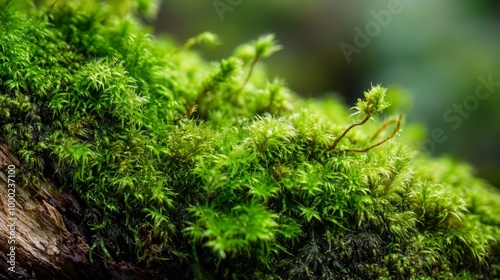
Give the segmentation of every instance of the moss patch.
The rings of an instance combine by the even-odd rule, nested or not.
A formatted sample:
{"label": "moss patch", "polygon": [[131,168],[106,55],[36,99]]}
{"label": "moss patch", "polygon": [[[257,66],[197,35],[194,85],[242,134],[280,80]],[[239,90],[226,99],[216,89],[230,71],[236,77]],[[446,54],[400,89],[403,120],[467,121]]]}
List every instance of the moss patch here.
{"label": "moss patch", "polygon": [[136,19],[136,14],[150,12],[154,4],[147,1],[57,1],[46,4],[41,1],[2,1],[0,13],[0,135],[19,155],[25,167],[24,173],[52,178],[86,202],[87,211],[83,218],[92,246],[91,259],[127,259],[154,268],[168,276],[186,278],[220,278],[399,279],[487,279],[499,277],[499,193],[472,175],[468,167],[451,159],[433,159],[417,150],[410,137],[397,137],[401,123],[401,118],[390,118],[385,122],[374,119],[388,104],[384,101],[385,89],[378,86],[368,90],[354,109],[359,116],[349,117],[349,110],[337,100],[304,101],[296,96],[279,80],[268,81],[258,62],[280,48],[271,35],[242,46],[229,58],[210,64],[188,49],[195,43],[214,40],[211,34],[204,34],[181,46],[155,38]]}

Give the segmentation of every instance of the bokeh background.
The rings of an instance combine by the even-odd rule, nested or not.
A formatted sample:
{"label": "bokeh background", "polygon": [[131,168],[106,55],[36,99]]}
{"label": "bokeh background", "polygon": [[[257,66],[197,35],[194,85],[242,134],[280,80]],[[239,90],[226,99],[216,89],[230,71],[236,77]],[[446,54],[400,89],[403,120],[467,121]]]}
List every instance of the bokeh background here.
{"label": "bokeh background", "polygon": [[[405,94],[392,101],[400,105],[409,122],[418,123],[426,128],[427,134],[422,134],[423,147],[436,155],[447,155],[474,164],[478,175],[500,188],[500,1],[496,0],[327,0],[182,0],[160,0],[160,10],[156,19],[150,21],[156,34],[169,37],[180,43],[204,31],[211,31],[219,36],[222,45],[214,47],[199,46],[195,48],[208,60],[217,60],[230,56],[237,46],[255,39],[264,34],[274,33],[284,49],[265,60],[270,76],[284,78],[294,92],[307,97],[316,98],[333,93],[343,97],[346,104],[352,105],[372,83],[395,87]],[[389,10],[390,5],[396,5],[401,12],[392,15],[386,26],[380,26],[380,30],[372,29],[370,41],[347,59],[339,45],[345,43],[355,47],[356,28],[364,30],[377,19],[374,14]],[[496,85],[488,98],[474,102],[476,89],[481,85],[479,77],[490,78]],[[441,132],[440,141],[432,140],[432,133],[436,128]],[[464,104],[464,112],[452,111]],[[456,121],[447,120],[442,116],[446,113]]]}

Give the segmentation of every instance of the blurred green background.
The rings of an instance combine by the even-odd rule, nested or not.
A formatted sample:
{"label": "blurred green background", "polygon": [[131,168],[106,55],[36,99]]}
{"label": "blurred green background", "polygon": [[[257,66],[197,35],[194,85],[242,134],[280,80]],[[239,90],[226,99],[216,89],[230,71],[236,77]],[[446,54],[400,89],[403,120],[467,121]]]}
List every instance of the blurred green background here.
{"label": "blurred green background", "polygon": [[[180,43],[204,31],[210,31],[218,35],[222,44],[216,47],[195,47],[208,60],[217,60],[229,56],[238,45],[255,39],[263,34],[274,33],[284,49],[265,61],[271,77],[280,77],[285,79],[292,90],[301,95],[313,98],[332,93],[342,96],[349,107],[372,84],[382,84],[397,88],[407,95],[392,102],[399,103],[409,122],[419,123],[427,129],[427,135],[422,136],[423,148],[437,155],[446,154],[473,164],[478,174],[500,188],[500,51],[500,1],[488,0],[467,1],[463,0],[387,0],[383,1],[365,0],[219,0],[215,1],[175,0],[162,0],[157,19],[148,22],[154,25],[155,34],[169,36]],[[347,57],[340,47],[344,43],[358,49]],[[481,82],[479,77],[490,81],[490,92]],[[476,95],[476,89],[481,86],[481,96],[488,96],[480,100]],[[359,33],[360,29],[367,37],[363,39]]]}

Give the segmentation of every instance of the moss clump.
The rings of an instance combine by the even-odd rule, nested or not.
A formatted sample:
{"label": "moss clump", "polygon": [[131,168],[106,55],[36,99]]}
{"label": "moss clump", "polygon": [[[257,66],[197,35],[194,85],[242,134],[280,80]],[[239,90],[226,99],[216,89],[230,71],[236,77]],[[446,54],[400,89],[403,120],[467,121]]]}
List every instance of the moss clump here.
{"label": "moss clump", "polygon": [[[350,119],[346,107],[334,100],[304,101],[292,94],[281,81],[268,82],[257,61],[279,49],[271,35],[238,48],[233,57],[209,64],[187,48],[198,42],[214,39],[210,34],[195,38],[182,47],[153,37],[134,17],[133,13],[149,11],[153,3],[131,1],[34,1],[2,1],[0,14],[0,132],[5,141],[17,151],[25,167],[24,173],[52,178],[83,199],[87,208],[82,224],[89,230],[88,240],[92,244],[91,259],[127,259],[171,277],[191,278],[402,279],[488,279],[500,277],[500,234],[499,193],[473,176],[467,166],[450,159],[432,159],[416,150],[413,141],[394,137],[400,129],[401,118],[368,122],[388,105],[384,100],[385,88],[377,87],[369,90],[355,108],[359,116]],[[120,3],[117,10],[110,8],[113,2]],[[391,133],[385,130],[391,125],[396,127]]]}

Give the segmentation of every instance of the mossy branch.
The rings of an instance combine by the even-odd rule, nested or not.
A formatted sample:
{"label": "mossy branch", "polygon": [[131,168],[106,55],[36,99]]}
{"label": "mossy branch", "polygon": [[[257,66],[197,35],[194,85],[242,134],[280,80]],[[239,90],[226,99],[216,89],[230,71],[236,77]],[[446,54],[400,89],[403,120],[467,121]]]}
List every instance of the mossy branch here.
{"label": "mossy branch", "polygon": [[334,142],[330,147],[330,149],[335,149],[341,139],[343,139],[349,131],[353,128],[357,126],[360,126],[364,124],[371,118],[371,114],[366,114],[365,118],[362,121],[351,125],[346,129],[344,131]]}
{"label": "mossy branch", "polygon": [[197,110],[200,104],[209,94],[214,92],[218,90],[223,84],[227,82],[236,71],[239,66],[239,62],[233,58],[222,60],[219,64],[218,71],[211,75],[205,82],[200,93],[198,94],[196,98],[187,108],[187,114],[184,115],[175,119],[174,122],[176,125],[180,120],[191,117]]}
{"label": "mossy branch", "polygon": [[[378,85],[371,88],[370,91],[364,93],[365,97],[365,100],[359,99],[355,107],[352,108],[357,110],[353,115],[357,115],[364,114],[363,120],[357,123],[351,125],[346,129],[343,132],[333,143],[330,147],[331,150],[335,149],[340,141],[345,137],[350,130],[357,126],[360,126],[366,123],[370,118],[377,113],[382,111],[389,106],[389,103],[385,102],[385,94],[387,89]],[[365,149],[347,149],[343,151],[352,152],[365,152],[380,145],[384,143],[388,140],[396,135],[400,128],[401,116],[396,119],[391,119],[387,122],[383,124],[381,128],[376,132],[372,138],[372,140],[376,138],[380,132],[386,128],[390,124],[397,120],[398,122],[396,129],[385,139],[382,141]]]}
{"label": "mossy branch", "polygon": [[346,149],[343,151],[348,152],[366,152],[372,149],[381,145],[397,135],[397,134],[400,130],[402,118],[402,115],[399,116],[395,118],[392,118],[383,124],[379,130],[373,135],[372,140],[377,138],[378,134],[386,128],[391,124],[395,122],[397,122],[396,126],[394,129],[386,138],[379,142],[364,149]]}
{"label": "mossy branch", "polygon": [[179,48],[172,53],[176,54],[182,52],[189,49],[195,45],[206,43],[204,44],[214,45],[218,44],[218,40],[217,35],[214,34],[210,32],[205,32],[189,39]]}
{"label": "mossy branch", "polygon": [[260,38],[249,45],[244,45],[239,48],[236,53],[236,56],[247,62],[251,56],[251,60],[249,69],[241,85],[233,94],[234,99],[243,89],[251,78],[254,68],[258,61],[262,58],[268,57],[277,51],[281,50],[283,48],[278,44],[276,43],[275,38],[273,34],[269,34]]}

